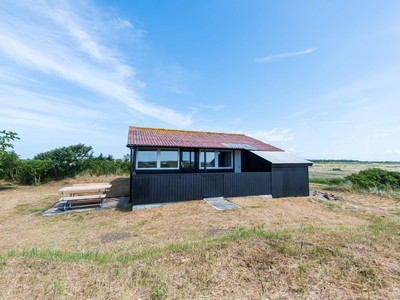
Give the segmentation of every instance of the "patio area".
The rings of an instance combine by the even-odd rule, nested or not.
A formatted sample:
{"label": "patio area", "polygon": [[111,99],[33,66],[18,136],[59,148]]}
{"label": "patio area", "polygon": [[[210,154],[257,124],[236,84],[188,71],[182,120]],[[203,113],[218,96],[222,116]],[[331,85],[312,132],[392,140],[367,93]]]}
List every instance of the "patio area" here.
{"label": "patio area", "polygon": [[64,201],[59,201],[51,208],[42,213],[43,216],[48,216],[62,214],[67,213],[71,213],[87,211],[98,210],[117,209],[121,209],[130,208],[129,197],[115,197],[111,198],[106,198],[103,203],[101,207],[99,207],[98,203],[81,205],[77,206],[73,206],[67,210],[64,210],[64,205],[65,205]]}

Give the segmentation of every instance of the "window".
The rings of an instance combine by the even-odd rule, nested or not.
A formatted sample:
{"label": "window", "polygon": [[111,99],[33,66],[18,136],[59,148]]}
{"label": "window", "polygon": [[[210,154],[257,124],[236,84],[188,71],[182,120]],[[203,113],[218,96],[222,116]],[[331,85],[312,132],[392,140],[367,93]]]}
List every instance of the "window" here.
{"label": "window", "polygon": [[177,150],[160,150],[160,167],[163,168],[178,168],[178,154],[179,154]]}
{"label": "window", "polygon": [[231,168],[232,166],[232,151],[219,151],[217,152],[218,158],[218,167],[223,168]]}
{"label": "window", "polygon": [[137,154],[137,169],[178,169],[179,163],[179,151],[176,149],[138,149]]}
{"label": "window", "polygon": [[185,151],[185,150],[181,152],[182,157],[181,160],[181,168],[184,169],[194,169],[195,167],[195,152],[193,151]]}
{"label": "window", "polygon": [[[210,168],[215,169],[217,168],[222,169],[228,169],[232,168],[233,164],[233,158],[232,151],[230,150],[221,150],[219,151],[206,151],[206,168]],[[200,168],[204,168],[204,151],[200,151]]]}
{"label": "window", "polygon": [[157,168],[157,150],[138,150],[137,157],[137,167],[140,168],[147,168],[145,169],[152,168]]}
{"label": "window", "polygon": [[[215,168],[215,153],[214,151],[212,152],[206,152],[206,168]],[[204,153],[205,152],[201,151],[200,160],[200,167],[203,168],[204,168]]]}

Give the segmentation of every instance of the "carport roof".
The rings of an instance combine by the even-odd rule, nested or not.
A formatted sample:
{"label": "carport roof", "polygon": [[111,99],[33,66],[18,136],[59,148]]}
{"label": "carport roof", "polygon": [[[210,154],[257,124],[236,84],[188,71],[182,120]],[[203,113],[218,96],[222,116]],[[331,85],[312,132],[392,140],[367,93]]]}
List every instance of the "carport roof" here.
{"label": "carport roof", "polygon": [[283,150],[263,142],[247,136],[243,134],[238,134],[192,131],[178,130],[151,128],[147,128],[130,126],[129,130],[127,147],[178,147],[187,148],[210,149],[232,149],[255,150],[270,152],[283,152]]}
{"label": "carport roof", "polygon": [[296,165],[305,165],[310,166],[313,164],[310,161],[290,155],[285,152],[279,152],[257,151],[251,151],[251,152],[264,159],[270,162],[274,165],[289,165],[287,164]]}

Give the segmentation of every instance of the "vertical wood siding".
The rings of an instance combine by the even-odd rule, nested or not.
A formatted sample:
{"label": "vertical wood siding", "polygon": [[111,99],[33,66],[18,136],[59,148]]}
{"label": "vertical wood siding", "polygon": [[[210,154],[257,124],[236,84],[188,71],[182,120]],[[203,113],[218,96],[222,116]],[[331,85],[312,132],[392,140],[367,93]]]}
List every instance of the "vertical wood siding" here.
{"label": "vertical wood siding", "polygon": [[271,194],[271,173],[267,172],[258,172],[254,173],[234,173],[212,174],[178,174],[136,175],[132,176],[132,194],[133,205],[148,204],[197,200],[209,197],[230,197],[260,195]]}
{"label": "vertical wood siding", "polygon": [[272,196],[275,198],[291,196],[309,196],[309,185],[308,166],[295,166],[293,167],[273,167],[272,172]]}

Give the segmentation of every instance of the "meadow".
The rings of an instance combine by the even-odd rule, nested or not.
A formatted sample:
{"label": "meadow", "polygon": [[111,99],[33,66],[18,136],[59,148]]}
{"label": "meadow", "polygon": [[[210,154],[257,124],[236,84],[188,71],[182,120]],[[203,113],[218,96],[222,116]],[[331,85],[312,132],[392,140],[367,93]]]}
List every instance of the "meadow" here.
{"label": "meadow", "polygon": [[400,198],[336,190],[330,192],[320,179],[343,177],[367,168],[376,167],[394,171],[400,171],[400,164],[340,163],[316,163],[310,170],[311,189],[335,194],[340,201],[324,201],[309,197],[268,198],[254,197],[233,198],[229,200],[239,205],[242,209],[218,211],[203,201],[193,201],[133,212],[126,210],[101,210],[69,213],[44,217],[39,214],[54,204],[58,199],[57,190],[61,187],[80,182],[119,182],[112,191],[115,195],[128,193],[128,179],[117,176],[84,176],[52,182],[37,186],[8,185],[4,182],[0,182],[0,299],[204,299],[400,299]]}

